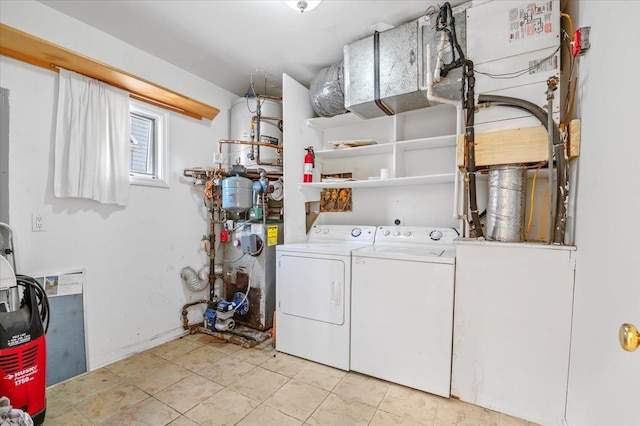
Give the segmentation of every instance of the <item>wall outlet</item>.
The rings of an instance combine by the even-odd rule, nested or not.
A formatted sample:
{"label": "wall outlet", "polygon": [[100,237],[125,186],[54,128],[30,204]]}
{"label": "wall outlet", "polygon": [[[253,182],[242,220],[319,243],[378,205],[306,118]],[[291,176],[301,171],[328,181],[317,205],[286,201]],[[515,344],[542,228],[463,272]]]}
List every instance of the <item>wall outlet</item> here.
{"label": "wall outlet", "polygon": [[39,213],[33,213],[32,216],[32,231],[34,232],[38,232],[45,231],[46,229],[45,219],[43,215]]}

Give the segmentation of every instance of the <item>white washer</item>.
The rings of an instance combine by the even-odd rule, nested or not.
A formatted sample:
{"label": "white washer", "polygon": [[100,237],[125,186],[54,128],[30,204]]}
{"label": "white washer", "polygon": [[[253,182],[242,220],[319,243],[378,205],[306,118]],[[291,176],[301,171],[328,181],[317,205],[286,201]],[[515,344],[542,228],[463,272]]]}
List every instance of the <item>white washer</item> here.
{"label": "white washer", "polygon": [[454,293],[455,259],[454,239],[458,237],[457,231],[450,228],[404,227],[378,227],[374,246],[355,250],[352,254],[352,301],[351,370],[438,395],[450,397],[450,389]]}
{"label": "white washer", "polygon": [[276,350],[345,370],[349,370],[350,351],[351,252],[355,249],[373,245],[376,226],[323,225],[311,227],[307,241],[277,246],[276,305],[277,315]]}

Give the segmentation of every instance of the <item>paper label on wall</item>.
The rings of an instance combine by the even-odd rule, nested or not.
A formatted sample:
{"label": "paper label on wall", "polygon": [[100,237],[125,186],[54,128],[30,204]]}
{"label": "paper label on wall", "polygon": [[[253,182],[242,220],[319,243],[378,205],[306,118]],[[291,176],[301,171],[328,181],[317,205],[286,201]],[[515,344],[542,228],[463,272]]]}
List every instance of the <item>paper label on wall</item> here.
{"label": "paper label on wall", "polygon": [[40,283],[45,290],[48,297],[62,296],[76,294],[81,294],[83,290],[83,285],[84,275],[82,272],[53,275],[49,275],[42,277],[34,277]]}
{"label": "paper label on wall", "polygon": [[536,60],[529,61],[529,74],[534,74],[538,72],[546,72],[558,69],[558,64],[559,54],[554,54],[553,56]]}
{"label": "paper label on wall", "polygon": [[522,7],[511,8],[509,11],[509,40],[512,41],[526,39],[553,32],[552,12],[553,4],[552,0],[547,2],[535,2],[527,3]]}
{"label": "paper label on wall", "polygon": [[272,246],[277,245],[278,241],[278,226],[271,225],[273,226],[267,226],[267,246]]}

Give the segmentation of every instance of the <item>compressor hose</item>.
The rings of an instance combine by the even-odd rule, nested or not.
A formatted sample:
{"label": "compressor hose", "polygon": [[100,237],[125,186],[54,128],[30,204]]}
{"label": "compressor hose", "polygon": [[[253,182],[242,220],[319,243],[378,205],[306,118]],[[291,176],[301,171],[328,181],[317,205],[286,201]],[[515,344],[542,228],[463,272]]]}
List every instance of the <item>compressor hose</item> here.
{"label": "compressor hose", "polygon": [[[41,321],[44,327],[44,332],[46,333],[49,327],[50,315],[50,308],[48,298],[43,288],[34,278],[23,275],[16,275],[16,279],[18,284],[35,293],[36,301]],[[21,303],[26,303],[26,296]]]}

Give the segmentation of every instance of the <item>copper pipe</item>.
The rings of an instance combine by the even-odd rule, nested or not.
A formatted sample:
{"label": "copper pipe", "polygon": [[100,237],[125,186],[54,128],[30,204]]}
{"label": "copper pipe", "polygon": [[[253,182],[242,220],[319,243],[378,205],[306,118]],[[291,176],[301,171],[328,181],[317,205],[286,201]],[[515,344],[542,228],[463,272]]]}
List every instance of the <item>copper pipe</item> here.
{"label": "copper pipe", "polygon": [[183,329],[188,330],[192,330],[192,331],[200,325],[202,325],[202,323],[189,325],[188,318],[187,319],[188,313],[188,308],[197,305],[202,304],[206,304],[210,303],[206,300],[199,300],[197,301],[188,303],[184,305],[183,306],[181,314],[182,314],[183,328]]}
{"label": "copper pipe", "polygon": [[258,142],[238,140],[232,140],[220,139],[219,144],[218,151],[221,152],[222,144],[236,144],[256,146],[263,146],[282,151],[283,147],[279,145],[274,145],[269,143],[263,142]]}

